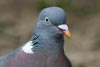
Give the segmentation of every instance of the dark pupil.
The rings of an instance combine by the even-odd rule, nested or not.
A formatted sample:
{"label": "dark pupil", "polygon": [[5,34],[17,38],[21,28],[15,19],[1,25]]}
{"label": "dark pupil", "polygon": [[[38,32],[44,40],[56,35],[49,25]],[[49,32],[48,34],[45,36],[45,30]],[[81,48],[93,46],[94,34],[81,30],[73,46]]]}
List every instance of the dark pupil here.
{"label": "dark pupil", "polygon": [[48,19],[45,20],[48,21]]}

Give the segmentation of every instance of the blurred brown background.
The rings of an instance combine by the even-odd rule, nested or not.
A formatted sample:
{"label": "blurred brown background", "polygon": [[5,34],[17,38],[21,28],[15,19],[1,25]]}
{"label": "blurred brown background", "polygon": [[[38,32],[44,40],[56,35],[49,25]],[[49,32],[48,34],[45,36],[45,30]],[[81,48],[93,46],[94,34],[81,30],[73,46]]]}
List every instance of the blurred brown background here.
{"label": "blurred brown background", "polygon": [[65,50],[66,54],[69,58],[71,61],[73,65],[73,67],[100,67],[100,0],[0,0],[0,56],[3,55],[4,55],[12,51],[16,48],[20,46],[21,45],[25,44],[30,38],[35,26],[37,19],[39,13],[41,9],[42,9],[49,6],[58,6],[62,8],[67,12],[68,20],[67,24],[68,24],[72,34],[72,38],[70,40],[64,39],[68,42],[65,42]]}

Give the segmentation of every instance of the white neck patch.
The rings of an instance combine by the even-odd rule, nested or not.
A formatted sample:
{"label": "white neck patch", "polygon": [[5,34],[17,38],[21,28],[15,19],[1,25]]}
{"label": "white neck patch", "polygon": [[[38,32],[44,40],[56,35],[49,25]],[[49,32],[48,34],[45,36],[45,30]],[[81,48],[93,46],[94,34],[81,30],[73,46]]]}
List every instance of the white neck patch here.
{"label": "white neck patch", "polygon": [[22,48],[22,50],[26,53],[31,54],[35,53],[32,51],[32,48],[35,46],[32,46],[32,41],[30,41],[26,43]]}

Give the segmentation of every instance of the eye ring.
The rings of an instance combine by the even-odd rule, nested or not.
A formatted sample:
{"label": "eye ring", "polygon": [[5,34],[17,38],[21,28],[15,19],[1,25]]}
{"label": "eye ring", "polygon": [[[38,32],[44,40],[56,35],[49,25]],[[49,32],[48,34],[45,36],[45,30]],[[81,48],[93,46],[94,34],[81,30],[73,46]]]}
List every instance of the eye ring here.
{"label": "eye ring", "polygon": [[47,22],[49,21],[48,17],[45,17],[44,21],[45,19],[45,22]]}

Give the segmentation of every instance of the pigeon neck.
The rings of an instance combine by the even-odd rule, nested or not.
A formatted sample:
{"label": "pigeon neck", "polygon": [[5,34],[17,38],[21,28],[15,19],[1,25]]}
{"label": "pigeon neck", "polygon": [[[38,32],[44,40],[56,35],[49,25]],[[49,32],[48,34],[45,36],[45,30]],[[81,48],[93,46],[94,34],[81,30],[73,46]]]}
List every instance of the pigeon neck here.
{"label": "pigeon neck", "polygon": [[64,53],[62,52],[63,50],[64,38],[62,34],[58,34],[54,33],[50,34],[52,33],[49,31],[44,32],[46,31],[42,31],[41,34],[37,34],[40,36],[37,38],[38,45],[37,46],[39,47],[37,47],[39,51],[47,52],[56,53]]}
{"label": "pigeon neck", "polygon": [[[22,49],[25,53],[33,54],[34,52],[39,51],[45,52],[48,53],[48,52],[53,53],[58,53],[56,54],[61,53],[62,53],[63,49],[63,44],[64,42],[63,35],[60,34],[55,36],[53,35],[49,35],[47,34],[49,33],[45,34],[40,33],[42,34],[37,33],[33,33],[33,35],[30,41],[27,43],[26,44]],[[44,32],[43,31],[43,33],[44,33]]]}

